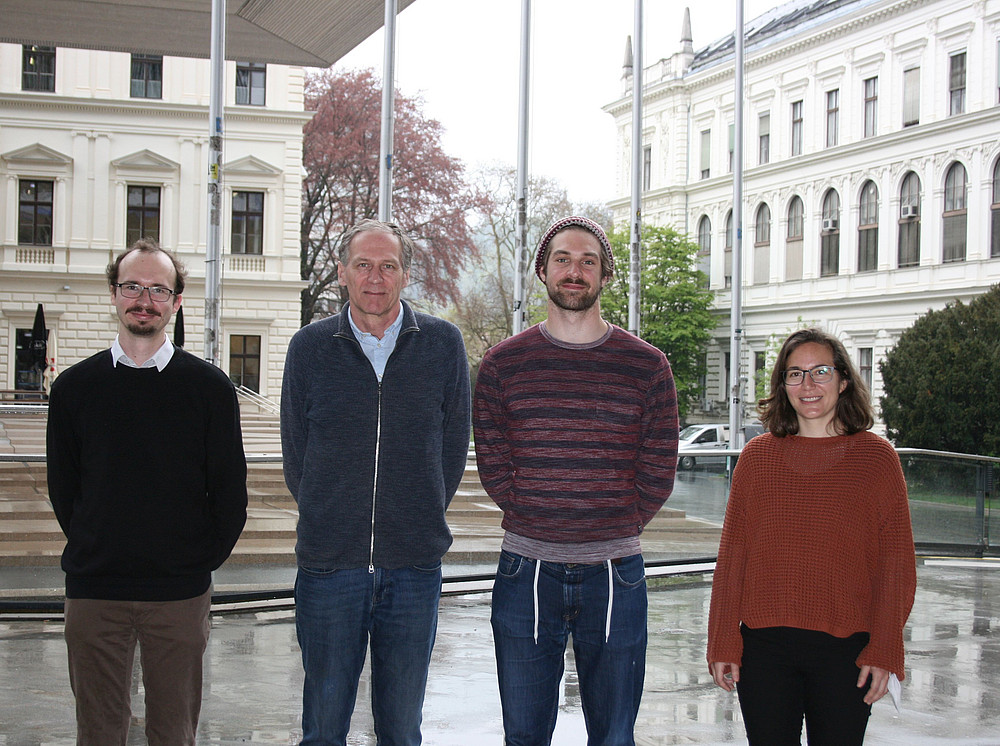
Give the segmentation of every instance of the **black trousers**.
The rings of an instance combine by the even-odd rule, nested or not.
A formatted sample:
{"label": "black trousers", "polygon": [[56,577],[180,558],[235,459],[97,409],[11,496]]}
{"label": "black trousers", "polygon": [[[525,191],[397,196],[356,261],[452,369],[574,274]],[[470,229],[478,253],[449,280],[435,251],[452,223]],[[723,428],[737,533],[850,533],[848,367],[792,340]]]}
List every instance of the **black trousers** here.
{"label": "black trousers", "polygon": [[871,708],[863,699],[869,687],[856,687],[860,669],[854,662],[869,640],[868,633],[858,633],[846,638],[838,638],[822,632],[784,627],[753,629],[743,626],[741,630],[744,644],[738,687],[738,694],[750,746],[799,746],[804,717],[809,746],[852,746],[862,744]]}

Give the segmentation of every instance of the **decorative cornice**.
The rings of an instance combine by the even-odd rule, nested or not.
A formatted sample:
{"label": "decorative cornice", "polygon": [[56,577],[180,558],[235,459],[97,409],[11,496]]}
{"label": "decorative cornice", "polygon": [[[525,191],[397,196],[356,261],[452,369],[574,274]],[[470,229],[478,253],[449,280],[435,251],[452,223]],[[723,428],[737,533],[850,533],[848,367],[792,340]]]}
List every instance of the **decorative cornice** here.
{"label": "decorative cornice", "polygon": [[[18,107],[29,109],[34,113],[48,111],[53,112],[72,111],[75,119],[99,115],[108,115],[120,118],[141,116],[208,121],[209,106],[168,103],[163,101],[94,99],[55,95],[15,93],[0,93],[0,108],[12,109]],[[224,117],[226,122],[251,122],[256,124],[301,122],[303,124],[313,118],[314,112],[269,109],[262,107],[258,110],[245,106],[224,108]]]}

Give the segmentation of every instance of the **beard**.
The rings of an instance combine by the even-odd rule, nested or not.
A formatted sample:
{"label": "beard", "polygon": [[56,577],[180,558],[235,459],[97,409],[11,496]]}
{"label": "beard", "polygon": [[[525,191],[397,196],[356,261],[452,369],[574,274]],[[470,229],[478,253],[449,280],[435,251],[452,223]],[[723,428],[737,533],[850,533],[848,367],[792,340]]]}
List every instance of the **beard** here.
{"label": "beard", "polygon": [[157,332],[157,328],[151,323],[155,320],[151,320],[145,324],[135,322],[128,320],[128,313],[135,311],[140,311],[145,313],[154,314],[163,317],[155,309],[139,307],[138,305],[129,309],[126,313],[126,317],[125,326],[132,335],[143,337],[149,337],[154,336]]}
{"label": "beard", "polygon": [[569,311],[586,311],[593,307],[600,297],[603,288],[599,286],[595,288],[590,288],[582,292],[567,292],[558,286],[554,288],[547,287],[548,297],[559,308]]}

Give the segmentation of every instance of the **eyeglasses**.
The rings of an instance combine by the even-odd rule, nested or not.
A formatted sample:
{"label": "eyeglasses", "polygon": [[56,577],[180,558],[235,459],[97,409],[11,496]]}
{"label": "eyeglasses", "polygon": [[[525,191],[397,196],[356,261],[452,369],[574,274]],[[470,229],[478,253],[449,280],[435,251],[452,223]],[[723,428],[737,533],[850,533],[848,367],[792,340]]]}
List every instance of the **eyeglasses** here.
{"label": "eyeglasses", "polygon": [[136,299],[141,298],[143,291],[147,291],[152,302],[165,302],[178,293],[165,287],[159,286],[146,287],[134,282],[127,282],[125,283],[112,283],[111,286],[120,290],[123,297],[131,299]]}
{"label": "eyeglasses", "polygon": [[819,365],[807,370],[795,368],[789,369],[782,372],[782,377],[786,386],[796,386],[800,385],[804,382],[807,372],[814,383],[819,384],[830,382],[833,378],[836,371],[836,367],[829,365]]}

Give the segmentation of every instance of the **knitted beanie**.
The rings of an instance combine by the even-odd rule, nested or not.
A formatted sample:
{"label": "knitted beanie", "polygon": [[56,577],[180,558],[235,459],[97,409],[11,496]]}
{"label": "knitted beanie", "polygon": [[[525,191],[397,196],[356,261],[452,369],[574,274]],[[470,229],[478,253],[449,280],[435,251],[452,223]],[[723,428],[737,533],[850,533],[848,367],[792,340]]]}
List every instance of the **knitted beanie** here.
{"label": "knitted beanie", "polygon": [[556,234],[569,227],[577,227],[582,228],[594,235],[601,245],[606,256],[612,274],[614,269],[614,259],[609,240],[600,225],[590,219],[579,216],[570,216],[558,220],[549,227],[540,240],[536,254],[535,265],[535,273],[541,280],[545,251],[549,244]]}

